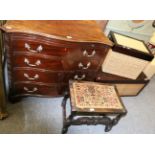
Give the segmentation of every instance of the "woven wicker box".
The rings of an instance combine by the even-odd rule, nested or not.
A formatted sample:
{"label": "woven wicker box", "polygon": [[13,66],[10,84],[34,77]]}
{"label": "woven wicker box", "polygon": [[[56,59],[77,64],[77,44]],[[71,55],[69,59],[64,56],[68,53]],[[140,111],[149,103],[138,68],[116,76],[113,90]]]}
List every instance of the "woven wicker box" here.
{"label": "woven wicker box", "polygon": [[116,87],[120,96],[134,96],[138,95],[149,82],[149,80],[146,76],[146,75],[142,73],[136,80],[126,78],[115,75],[110,74],[102,72],[99,72],[96,78],[96,81],[99,82],[105,83],[108,84],[112,84],[116,85]]}
{"label": "woven wicker box", "polygon": [[114,46],[112,48],[108,53],[104,62],[102,65],[102,71],[108,73],[120,76],[127,78],[133,79],[137,79],[138,77],[146,67],[151,61],[153,58],[153,56],[143,41],[132,38],[118,33],[112,32],[110,32],[110,37],[113,42],[114,42]]}
{"label": "woven wicker box", "polygon": [[146,75],[148,79],[151,79],[155,74],[155,57],[149,64],[148,66],[147,64],[147,66],[143,71],[145,75]]}

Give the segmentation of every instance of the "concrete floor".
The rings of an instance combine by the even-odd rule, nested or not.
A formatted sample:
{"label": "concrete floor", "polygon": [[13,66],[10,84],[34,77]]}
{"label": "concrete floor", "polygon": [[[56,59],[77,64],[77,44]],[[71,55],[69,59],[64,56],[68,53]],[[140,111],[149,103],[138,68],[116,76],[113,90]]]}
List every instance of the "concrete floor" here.
{"label": "concrete floor", "polygon": [[[62,113],[61,104],[62,98],[52,98],[54,99],[28,97],[30,98],[25,98],[20,102],[16,104],[8,104],[8,108],[9,116],[8,118],[0,122],[0,133],[40,133],[57,134],[61,133],[62,123]],[[136,97],[126,97],[122,98],[125,105],[129,113],[123,118],[120,121],[109,133],[114,134],[130,134],[151,133],[155,133],[155,76],[144,90]],[[84,126],[70,126],[68,133],[74,134],[76,133],[87,134],[104,133],[104,125],[90,126],[82,125]]]}

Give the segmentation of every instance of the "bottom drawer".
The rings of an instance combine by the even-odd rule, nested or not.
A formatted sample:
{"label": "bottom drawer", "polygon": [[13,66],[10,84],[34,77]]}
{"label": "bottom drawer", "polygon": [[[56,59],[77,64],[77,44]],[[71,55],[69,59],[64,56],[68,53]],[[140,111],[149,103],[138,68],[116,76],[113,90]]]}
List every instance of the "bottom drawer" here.
{"label": "bottom drawer", "polygon": [[18,84],[15,84],[14,87],[14,95],[29,95],[33,96],[31,95],[47,96],[58,96],[59,94],[58,87],[59,86],[55,84],[51,85],[44,85],[28,83],[22,83]]}
{"label": "bottom drawer", "polygon": [[96,72],[92,71],[83,72],[79,71],[74,71],[76,72],[65,72],[63,79],[62,78],[63,83],[68,83],[70,79],[71,80],[79,80],[90,81],[94,81],[95,79]]}

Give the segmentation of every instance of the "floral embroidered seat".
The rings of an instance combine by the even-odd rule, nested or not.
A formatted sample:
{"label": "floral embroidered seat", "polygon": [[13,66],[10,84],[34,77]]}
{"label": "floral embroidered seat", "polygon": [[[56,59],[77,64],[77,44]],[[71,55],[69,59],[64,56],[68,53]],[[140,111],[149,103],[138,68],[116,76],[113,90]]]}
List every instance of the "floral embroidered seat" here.
{"label": "floral embroidered seat", "polygon": [[73,81],[75,82],[70,82],[70,92],[71,98],[72,110],[78,111],[103,112],[125,112],[125,109],[120,98],[114,85],[107,85],[95,82],[83,82]]}
{"label": "floral embroidered seat", "polygon": [[[127,113],[127,112],[120,98],[116,88],[114,85],[109,85],[101,83],[84,81],[71,81],[70,80],[69,85],[70,92],[67,93],[64,97],[62,102],[63,112],[63,126],[62,133],[66,133],[68,131],[68,127],[71,125],[80,125],[84,124],[91,125],[104,124],[105,126],[105,132],[110,131],[113,126],[117,124],[121,117]],[[67,99],[70,98],[71,106],[71,113],[67,118],[66,111],[66,107]],[[80,116],[82,117],[75,118],[75,116]]]}

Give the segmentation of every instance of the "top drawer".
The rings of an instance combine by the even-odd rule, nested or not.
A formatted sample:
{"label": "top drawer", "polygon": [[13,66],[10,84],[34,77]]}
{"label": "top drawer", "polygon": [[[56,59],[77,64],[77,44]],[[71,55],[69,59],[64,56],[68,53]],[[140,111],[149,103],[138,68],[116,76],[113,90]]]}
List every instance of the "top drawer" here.
{"label": "top drawer", "polygon": [[50,39],[47,37],[43,37],[36,35],[23,34],[13,33],[14,34],[10,34],[11,44],[11,51],[12,51],[21,55],[29,54],[38,55],[43,56],[41,55],[46,55],[54,57],[59,57],[66,64],[67,68],[67,69],[74,68],[74,66],[84,61],[84,66],[90,62],[95,62],[95,67],[97,64],[97,66],[101,64],[104,60],[108,52],[108,48],[106,45],[91,43],[74,42],[64,41],[56,39]]}
{"label": "top drawer", "polygon": [[27,52],[37,54],[37,53],[42,54],[54,56],[62,56],[66,55],[66,52],[67,54],[66,48],[50,45],[45,43],[33,40],[26,39],[22,39],[20,40],[13,40],[12,43],[12,48],[14,52]]}

